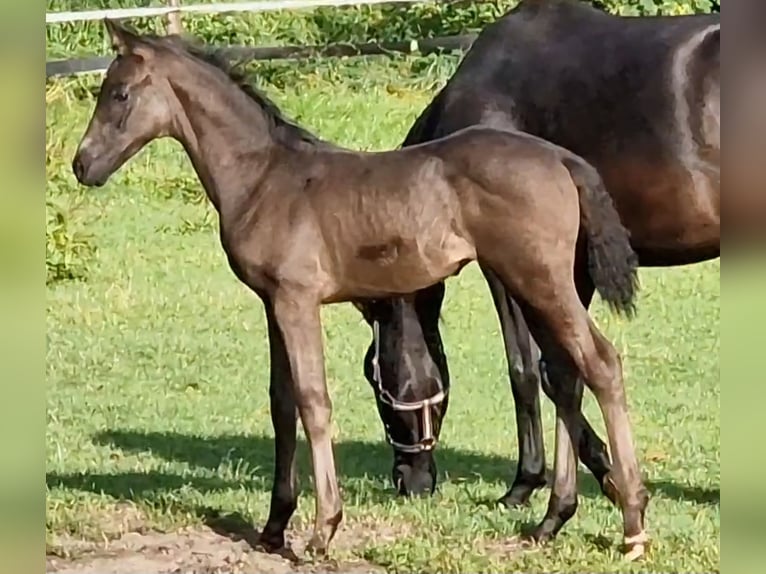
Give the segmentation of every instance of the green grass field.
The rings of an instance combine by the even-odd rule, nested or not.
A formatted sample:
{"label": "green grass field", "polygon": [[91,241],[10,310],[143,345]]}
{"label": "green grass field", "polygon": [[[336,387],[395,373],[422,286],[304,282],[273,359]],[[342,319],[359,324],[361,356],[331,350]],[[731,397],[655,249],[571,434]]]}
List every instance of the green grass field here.
{"label": "green grass field", "polygon": [[[96,251],[87,280],[55,283],[47,288],[47,537],[51,553],[64,537],[102,542],[131,529],[173,531],[182,527],[201,527],[211,509],[262,525],[267,514],[272,464],[272,434],[268,412],[268,353],[262,304],[231,274],[218,241],[217,225],[179,145],[167,142],[152,143],[103,189],[78,191],[68,165],[93,103],[59,96],[47,108],[49,194],[76,207],[76,222],[92,234]],[[358,542],[339,545],[334,557],[343,560],[361,559],[390,571],[425,572],[512,571],[596,571],[709,572],[719,570],[720,505],[719,262],[683,268],[641,271],[642,291],[639,316],[630,322],[609,315],[598,301],[593,309],[597,322],[623,354],[628,397],[642,469],[652,496],[646,520],[653,543],[645,562],[631,565],[619,561],[620,517],[583,469],[579,511],[556,541],[542,549],[523,549],[514,540],[522,526],[543,516],[548,490],[537,494],[530,509],[509,512],[481,504],[502,495],[513,473],[516,453],[514,416],[498,326],[486,288],[475,265],[449,282],[442,329],[453,378],[451,405],[437,453],[441,488],[434,498],[409,502],[394,497],[389,481],[391,457],[361,365],[371,332],[350,304],[324,308],[328,380],[334,404],[334,436],[346,517],[339,536]],[[396,86],[397,79],[382,73],[362,89],[348,82],[307,81],[292,91],[270,92],[286,112],[323,136],[357,149],[395,148],[432,94]],[[309,527],[314,508],[307,448],[303,441],[300,454],[302,495],[291,530],[302,532]],[[544,405],[549,464],[553,448],[552,407]],[[590,395],[584,408],[603,437],[603,425]],[[113,520],[128,505],[140,519],[137,525]]]}

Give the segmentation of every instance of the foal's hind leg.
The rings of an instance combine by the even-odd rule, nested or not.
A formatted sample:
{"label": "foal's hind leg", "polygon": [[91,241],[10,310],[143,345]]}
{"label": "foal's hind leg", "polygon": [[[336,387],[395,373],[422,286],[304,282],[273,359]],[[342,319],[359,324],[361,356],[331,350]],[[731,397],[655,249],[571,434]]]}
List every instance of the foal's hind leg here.
{"label": "foal's hind leg", "polygon": [[[567,352],[550,335],[549,331],[542,325],[533,321],[530,326],[540,344],[541,350],[547,361],[547,368],[541,368],[543,386],[547,394],[554,402],[556,409],[556,422],[554,472],[552,489],[546,513],[543,519],[530,535],[536,540],[542,543],[555,536],[562,527],[575,513],[578,505],[577,482],[577,455],[582,439],[584,418],[581,413],[583,386],[581,378],[577,376],[577,370]],[[555,388],[546,380],[550,375],[558,384]]]}
{"label": "foal's hind leg", "polygon": [[[541,385],[546,395],[556,404],[560,402],[557,398],[557,388],[583,384],[576,380],[578,373],[574,367],[568,369],[549,366],[549,372],[544,368],[538,368],[534,355],[534,343],[521,310],[495,274],[487,268],[482,266],[499,318],[503,335],[516,416],[519,458],[516,476],[511,487],[499,502],[510,507],[526,504],[533,491],[545,485],[545,454],[540,409],[539,393]],[[578,446],[578,456],[595,477],[603,492],[614,502],[611,491],[605,488],[605,478],[611,466],[605,444],[578,408],[578,416],[581,427]],[[581,298],[585,304],[589,303],[593,292],[592,285],[578,285]],[[555,372],[552,378],[567,377],[572,380],[562,380],[560,385],[549,384],[551,372]],[[544,353],[547,365],[555,365],[551,357]],[[562,517],[567,513],[564,500],[560,505]],[[569,397],[562,397],[565,402]]]}
{"label": "foal's hind leg", "polygon": [[[564,348],[596,398],[604,417],[614,462],[607,480],[614,491],[613,495],[623,514],[624,541],[628,558],[635,558],[643,554],[646,537],[644,529],[644,515],[648,500],[648,493],[641,480],[628,415],[623,383],[621,361],[616,350],[597,329],[578,300],[572,296],[557,299],[535,299],[534,315],[539,315],[543,325],[550,331],[551,341]],[[576,383],[574,388],[559,388],[557,392],[557,413],[561,404],[569,438],[557,430],[556,475],[549,507],[554,504],[560,477],[565,485],[564,494],[569,495],[569,485],[576,482],[576,469],[570,465],[574,453],[571,447],[579,438],[579,423],[572,417],[575,403],[579,412],[580,389]],[[549,534],[544,520],[535,534],[543,539]],[[545,329],[534,331],[539,341],[546,338]],[[571,442],[567,450],[566,440]]]}
{"label": "foal's hind leg", "polygon": [[495,274],[488,268],[480,266],[488,284],[501,326],[505,348],[510,383],[514,401],[517,431],[517,442],[519,450],[517,472],[511,487],[499,502],[509,507],[524,505],[535,490],[545,485],[545,453],[540,408],[540,382],[536,361],[533,355],[532,341],[517,305],[507,294],[506,289]]}
{"label": "foal's hind leg", "polygon": [[622,372],[622,363],[616,350],[608,340],[603,336],[586,313],[584,318],[591,336],[590,342],[595,349],[597,356],[586,355],[579,368],[586,376],[586,383],[597,399],[606,424],[610,446],[614,460],[612,468],[606,476],[604,486],[613,492],[611,498],[621,507],[623,518],[624,544],[627,557],[631,559],[636,558],[643,554],[645,544],[648,540],[644,527],[645,510],[649,499],[648,491],[643,484],[638,465],[627,408]]}
{"label": "foal's hind leg", "polygon": [[[611,467],[611,463],[607,450],[606,445],[593,428],[581,410],[578,414],[579,430],[578,454],[579,458],[591,472],[599,485],[602,492],[613,504],[617,504],[613,490],[608,487],[607,477]],[[549,353],[544,353],[540,368],[542,388],[546,395],[557,405],[560,401],[558,396],[562,391],[566,394],[566,389],[572,388],[576,385],[582,386],[579,373],[567,356],[563,364],[560,359],[553,360]]]}
{"label": "foal's hind leg", "polygon": [[[611,467],[611,462],[605,444],[592,427],[582,411],[578,409],[580,429],[578,448],[578,456],[596,479],[602,491],[612,502],[616,504],[612,491],[606,487],[605,479]],[[582,383],[575,380],[580,375],[573,363],[558,351],[542,352],[540,369],[542,388],[546,395],[557,405],[557,394]],[[594,286],[588,274],[582,251],[577,250],[575,260],[575,286],[582,305],[587,308],[591,303],[594,292]],[[553,340],[545,345],[551,349],[556,349],[556,344]]]}

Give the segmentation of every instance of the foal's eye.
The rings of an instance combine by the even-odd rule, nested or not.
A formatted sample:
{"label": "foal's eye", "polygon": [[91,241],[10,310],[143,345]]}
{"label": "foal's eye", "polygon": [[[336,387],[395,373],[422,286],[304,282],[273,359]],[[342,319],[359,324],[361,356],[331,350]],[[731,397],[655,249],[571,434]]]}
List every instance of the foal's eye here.
{"label": "foal's eye", "polygon": [[114,100],[119,102],[123,102],[127,101],[128,97],[128,92],[124,90],[117,90],[113,92],[112,96]]}

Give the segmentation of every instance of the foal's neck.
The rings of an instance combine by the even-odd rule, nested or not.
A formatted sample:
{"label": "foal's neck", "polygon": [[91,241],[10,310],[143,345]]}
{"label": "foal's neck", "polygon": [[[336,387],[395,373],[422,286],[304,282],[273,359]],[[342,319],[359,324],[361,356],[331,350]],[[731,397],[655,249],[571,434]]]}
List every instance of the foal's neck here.
{"label": "foal's neck", "polygon": [[209,198],[219,213],[236,204],[241,197],[255,188],[267,169],[271,153],[278,144],[271,134],[270,120],[265,111],[243,91],[223,77],[223,72],[201,64],[193,69],[192,73],[178,74],[178,78],[170,77],[170,83],[180,107],[176,114],[174,136],[184,147]]}

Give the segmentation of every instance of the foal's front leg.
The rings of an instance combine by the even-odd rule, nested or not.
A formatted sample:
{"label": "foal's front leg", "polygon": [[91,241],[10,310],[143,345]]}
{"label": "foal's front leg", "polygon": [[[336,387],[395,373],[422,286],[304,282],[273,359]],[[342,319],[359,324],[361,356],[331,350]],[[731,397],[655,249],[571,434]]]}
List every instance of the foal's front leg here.
{"label": "foal's front leg", "polygon": [[316,509],[314,530],[308,549],[324,555],[342,517],[342,506],[338,486],[331,440],[331,414],[332,408],[326,384],[325,376],[319,302],[311,300],[310,295],[302,292],[284,291],[275,294],[273,301],[273,313],[283,339],[292,374],[293,394],[311,450],[316,499]]}
{"label": "foal's front leg", "polygon": [[270,350],[270,400],[271,416],[275,437],[275,458],[274,477],[269,516],[260,538],[260,542],[267,551],[276,551],[284,547],[284,532],[296,508],[297,501],[295,456],[296,450],[296,430],[297,414],[293,391],[293,379],[283,337],[277,324],[271,303],[265,302]]}

